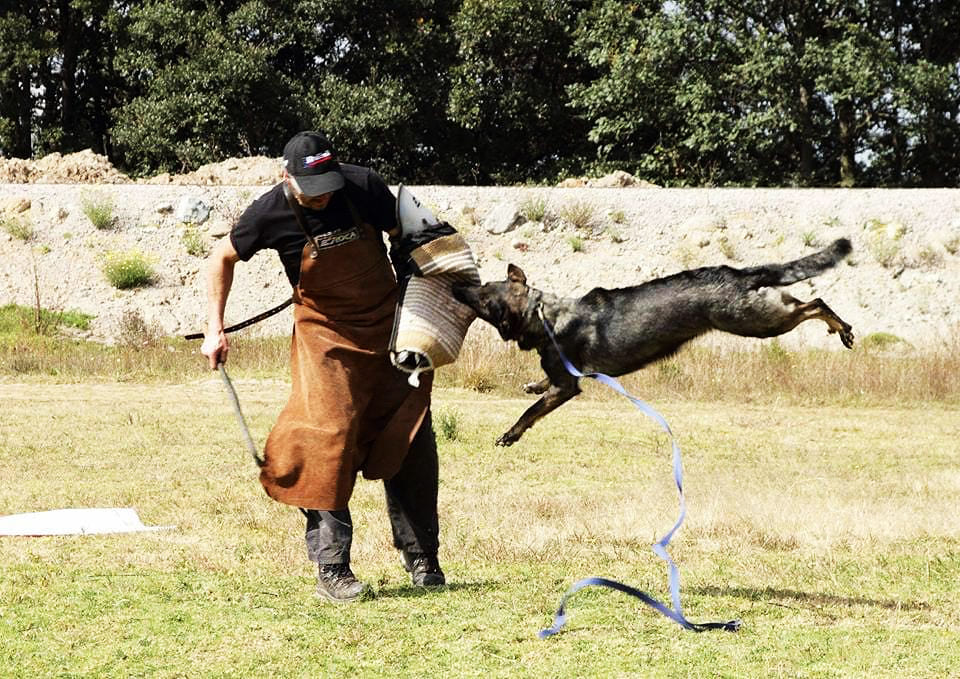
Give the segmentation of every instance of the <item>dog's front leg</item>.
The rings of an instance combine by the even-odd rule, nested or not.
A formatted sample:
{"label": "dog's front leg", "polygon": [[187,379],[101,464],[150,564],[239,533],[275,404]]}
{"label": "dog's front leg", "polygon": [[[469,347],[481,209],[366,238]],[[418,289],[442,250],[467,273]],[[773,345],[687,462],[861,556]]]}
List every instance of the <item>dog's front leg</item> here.
{"label": "dog's front leg", "polygon": [[547,377],[540,381],[528,383],[523,386],[523,390],[525,393],[536,394],[542,394],[547,391],[551,384],[551,378]]}
{"label": "dog's front leg", "polygon": [[518,440],[526,430],[530,428],[535,422],[575,396],[581,392],[575,379],[558,386],[553,383],[543,396],[525,411],[518,420],[510,429],[497,439],[496,444],[502,446],[510,446]]}

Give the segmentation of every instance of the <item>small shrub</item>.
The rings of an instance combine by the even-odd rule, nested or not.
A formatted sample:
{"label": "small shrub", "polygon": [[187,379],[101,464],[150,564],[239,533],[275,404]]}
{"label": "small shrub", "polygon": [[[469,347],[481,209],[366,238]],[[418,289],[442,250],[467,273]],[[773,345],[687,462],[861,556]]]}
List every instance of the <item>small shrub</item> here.
{"label": "small shrub", "polygon": [[917,252],[917,259],[922,266],[932,267],[942,262],[943,256],[937,248],[931,245],[926,245]]}
{"label": "small shrub", "polygon": [[606,231],[610,239],[614,243],[622,243],[626,240],[618,229],[612,227],[608,227]]}
{"label": "small shrub", "polygon": [[109,252],[104,255],[103,260],[102,270],[108,281],[117,289],[125,289],[141,287],[151,284],[154,276],[153,266],[144,254],[136,250],[125,252]]}
{"label": "small shrub", "polygon": [[594,208],[587,203],[582,202],[578,202],[566,206],[560,210],[559,215],[562,219],[569,223],[577,229],[585,229],[591,226],[594,220]]}
{"label": "small shrub", "polygon": [[868,232],[868,249],[880,265],[886,268],[892,267],[901,260],[901,239],[906,232],[906,226],[896,222],[888,223],[878,219],[872,219],[864,224],[864,230]]}
{"label": "small shrub", "polygon": [[616,209],[610,213],[610,218],[613,223],[618,224],[623,224],[626,220],[626,216],[624,211],[620,209]]}
{"label": "small shrub", "polygon": [[567,239],[567,241],[573,252],[582,252],[584,246],[583,239],[578,236],[572,236]]}
{"label": "small shrub", "polygon": [[465,371],[461,379],[462,387],[481,393],[488,393],[494,391],[499,385],[495,377],[488,371],[480,366],[474,369]]}
{"label": "small shrub", "polygon": [[955,236],[950,238],[943,243],[945,249],[948,253],[952,255],[956,255],[960,250],[960,236]]}
{"label": "small shrub", "polygon": [[526,200],[520,207],[520,214],[528,221],[541,222],[545,219],[546,215],[547,202],[545,198],[538,196]]}
{"label": "small shrub", "polygon": [[716,239],[717,244],[720,250],[727,259],[735,261],[737,260],[737,253],[732,240],[725,235],[722,235]]}
{"label": "small shrub", "polygon": [[133,348],[152,347],[159,345],[162,341],[163,334],[159,326],[155,324],[148,324],[137,311],[129,310],[122,317],[118,328],[117,339],[120,345]]}
{"label": "small shrub", "polygon": [[182,233],[182,241],[187,253],[196,257],[205,257],[208,252],[208,247],[204,238],[198,229],[194,227],[189,227]]}
{"label": "small shrub", "polygon": [[777,366],[789,365],[791,356],[789,351],[782,345],[778,339],[774,339],[770,342],[763,345],[761,351],[766,360],[771,364]]}
{"label": "small shrub", "polygon": [[114,224],[114,206],[112,201],[103,199],[97,200],[87,198],[82,201],[82,211],[98,231],[108,229]]}
{"label": "small shrub", "polygon": [[819,244],[819,240],[815,233],[811,231],[807,231],[809,232],[804,232],[801,236],[801,241],[805,247],[817,247]]}
{"label": "small shrub", "polygon": [[435,426],[435,430],[442,440],[449,441],[454,441],[459,438],[461,413],[456,410],[451,410],[443,409],[437,415],[437,420]]}
{"label": "small shrub", "polygon": [[32,239],[34,235],[34,231],[32,225],[28,220],[15,218],[3,218],[2,225],[3,230],[11,236],[21,241],[26,242]]}
{"label": "small shrub", "polygon": [[860,341],[860,346],[865,350],[877,350],[882,351],[888,349],[893,346],[899,344],[908,344],[905,340],[891,333],[883,332],[876,332],[868,335]]}

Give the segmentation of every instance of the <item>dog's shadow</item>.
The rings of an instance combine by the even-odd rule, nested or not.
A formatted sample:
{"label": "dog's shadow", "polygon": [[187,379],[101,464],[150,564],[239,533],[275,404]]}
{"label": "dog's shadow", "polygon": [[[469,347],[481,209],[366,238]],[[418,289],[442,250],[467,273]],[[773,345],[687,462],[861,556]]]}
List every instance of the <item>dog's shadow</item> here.
{"label": "dog's shadow", "polygon": [[795,602],[800,609],[827,605],[848,607],[865,606],[894,610],[911,610],[916,611],[927,610],[931,607],[925,602],[900,601],[889,599],[873,599],[865,597],[850,597],[818,592],[812,593],[788,589],[729,587],[707,586],[703,587],[690,587],[687,592],[708,596],[726,596],[790,607],[782,601],[789,600]]}
{"label": "dog's shadow", "polygon": [[387,585],[376,591],[376,599],[409,599],[440,594],[448,592],[471,591],[487,591],[490,587],[491,582],[472,582],[466,583],[458,582],[436,587],[418,587],[411,585]]}

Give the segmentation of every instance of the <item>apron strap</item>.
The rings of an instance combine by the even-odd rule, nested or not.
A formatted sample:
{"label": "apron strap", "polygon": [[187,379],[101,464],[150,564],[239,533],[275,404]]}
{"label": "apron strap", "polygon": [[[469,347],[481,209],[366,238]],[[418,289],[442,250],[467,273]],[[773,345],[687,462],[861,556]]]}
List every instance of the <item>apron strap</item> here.
{"label": "apron strap", "polygon": [[306,237],[312,248],[311,257],[315,259],[319,254],[319,246],[307,227],[302,207],[293,196],[288,184],[285,180],[283,183],[283,192],[288,204],[293,212],[297,223],[300,227]]}

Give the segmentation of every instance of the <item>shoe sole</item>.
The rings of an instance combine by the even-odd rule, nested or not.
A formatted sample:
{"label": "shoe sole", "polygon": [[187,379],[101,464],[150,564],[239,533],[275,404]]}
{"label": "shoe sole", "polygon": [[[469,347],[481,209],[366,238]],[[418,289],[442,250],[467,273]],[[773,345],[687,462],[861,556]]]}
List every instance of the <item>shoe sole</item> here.
{"label": "shoe sole", "polygon": [[349,598],[338,598],[333,596],[324,590],[318,588],[315,591],[316,596],[323,600],[338,604],[354,603],[355,602],[374,598],[374,593],[368,586],[360,592],[354,596]]}

